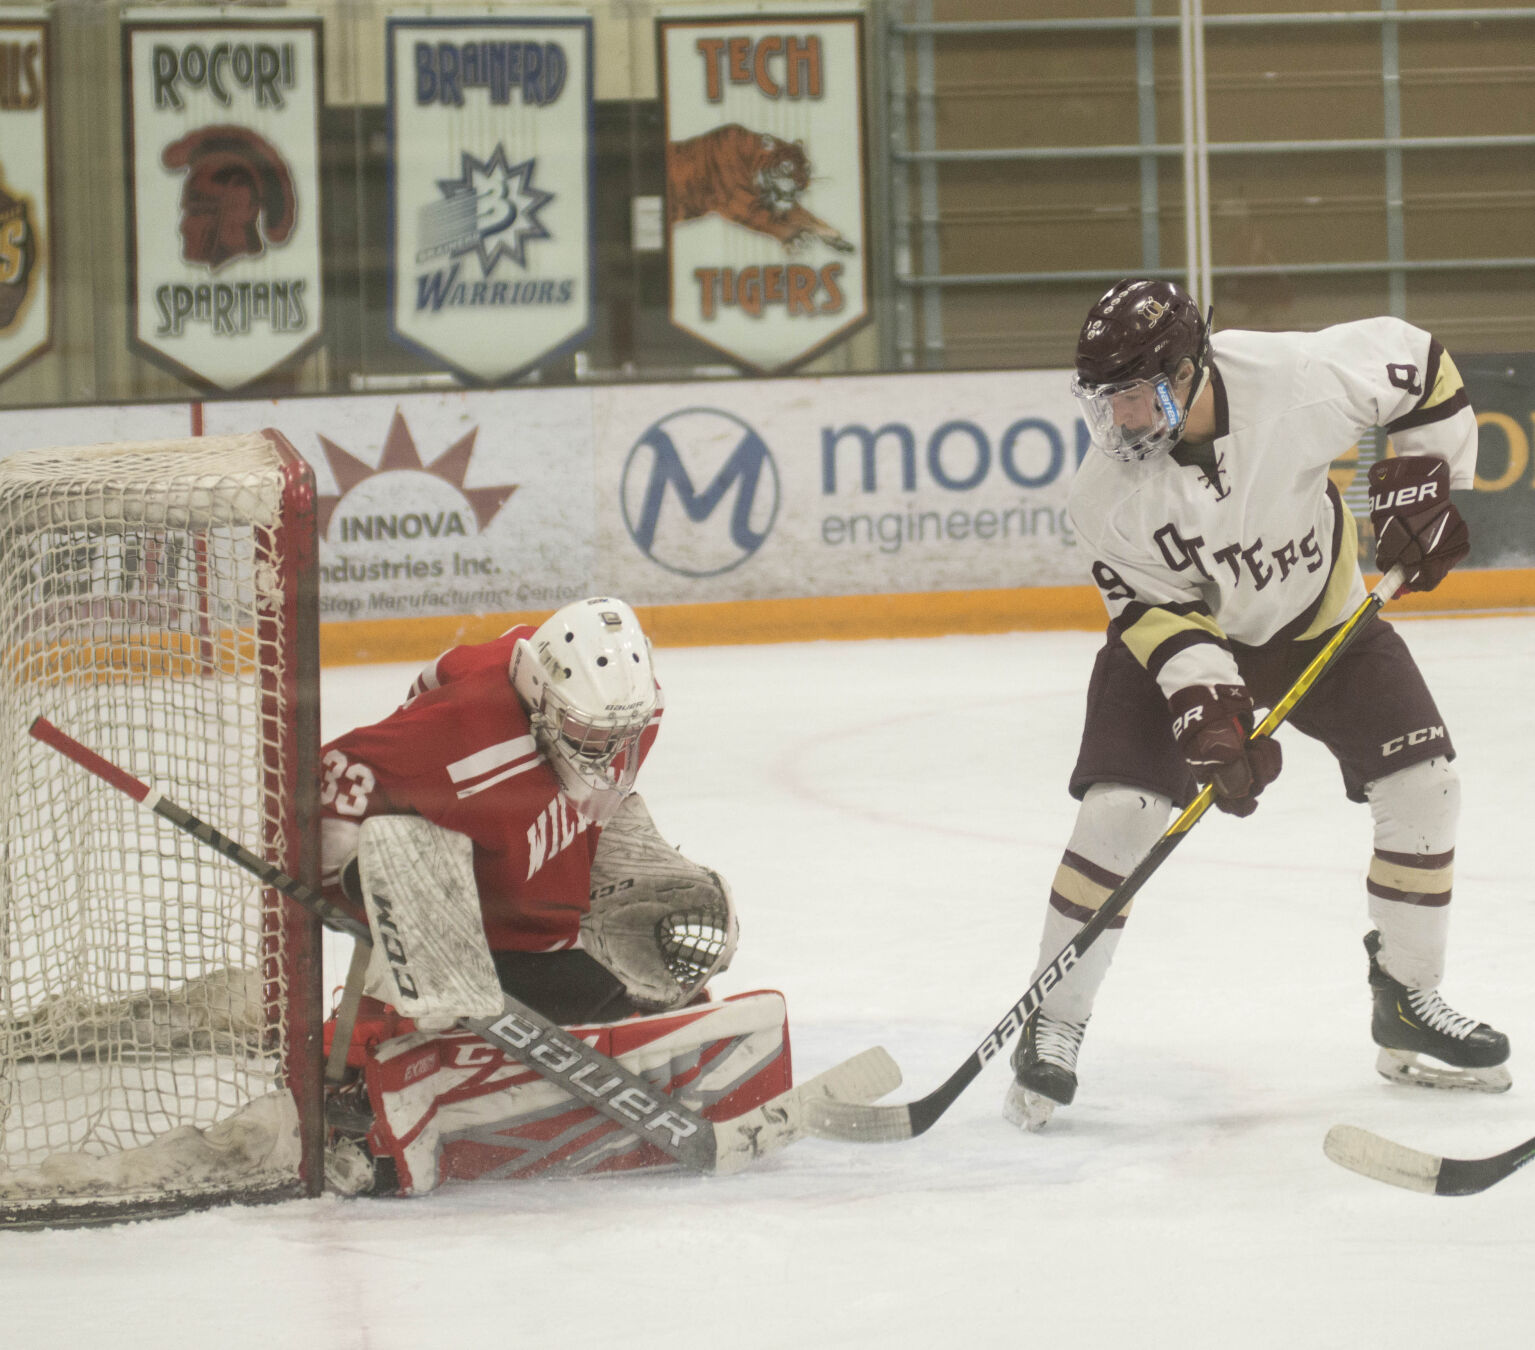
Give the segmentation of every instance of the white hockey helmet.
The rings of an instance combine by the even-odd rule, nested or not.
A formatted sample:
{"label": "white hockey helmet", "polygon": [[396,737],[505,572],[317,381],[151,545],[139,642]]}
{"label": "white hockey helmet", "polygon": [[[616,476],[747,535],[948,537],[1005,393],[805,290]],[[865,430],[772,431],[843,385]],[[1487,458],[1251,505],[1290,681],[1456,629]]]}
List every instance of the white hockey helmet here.
{"label": "white hockey helmet", "polygon": [[535,630],[531,638],[516,641],[509,669],[510,681],[528,714],[538,743],[569,797],[587,818],[601,825],[633,788],[639,764],[639,742],[657,703],[657,691],[649,642],[632,610],[624,601],[594,596],[562,607]]}

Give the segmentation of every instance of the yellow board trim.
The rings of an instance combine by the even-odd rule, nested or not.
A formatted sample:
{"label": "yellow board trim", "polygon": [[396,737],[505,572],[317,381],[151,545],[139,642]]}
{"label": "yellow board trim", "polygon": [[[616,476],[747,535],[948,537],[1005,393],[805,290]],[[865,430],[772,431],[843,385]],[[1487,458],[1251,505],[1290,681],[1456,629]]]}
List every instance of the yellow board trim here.
{"label": "yellow board trim", "polygon": [[[1108,620],[1097,588],[1086,585],[863,596],[819,597],[640,607],[639,618],[658,646],[732,645],[1059,630],[1103,630]],[[425,662],[455,644],[488,640],[517,623],[538,623],[552,610],[322,623],[319,648],[325,666],[392,662]],[[1391,618],[1535,612],[1535,568],[1455,571],[1434,592],[1408,594],[1391,603]]]}
{"label": "yellow board trim", "polygon": [[99,625],[82,625],[85,635],[75,640],[22,641],[0,655],[0,669],[13,683],[120,682],[142,679],[196,679],[213,675],[234,676],[251,675],[259,669],[259,644],[255,632],[224,626],[212,627],[206,636],[173,630],[126,631],[116,637],[101,636],[96,629],[110,630],[116,623],[104,622]]}

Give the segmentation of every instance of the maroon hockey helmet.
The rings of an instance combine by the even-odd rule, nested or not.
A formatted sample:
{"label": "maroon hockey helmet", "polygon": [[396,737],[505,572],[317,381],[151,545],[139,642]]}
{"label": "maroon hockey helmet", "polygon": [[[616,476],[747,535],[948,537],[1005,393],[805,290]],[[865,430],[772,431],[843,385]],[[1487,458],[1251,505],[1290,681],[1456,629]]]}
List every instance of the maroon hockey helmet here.
{"label": "maroon hockey helmet", "polygon": [[[1170,448],[1181,437],[1186,411],[1199,389],[1209,353],[1209,316],[1202,318],[1192,297],[1174,282],[1128,278],[1115,284],[1092,306],[1083,325],[1076,350],[1074,387],[1095,442],[1114,458],[1136,461]],[[1174,381],[1184,359],[1191,361],[1193,376],[1181,404],[1174,391]]]}
{"label": "maroon hockey helmet", "polygon": [[1172,376],[1185,356],[1201,369],[1208,354],[1208,328],[1191,296],[1174,282],[1129,278],[1117,283],[1090,308],[1078,341],[1075,364],[1078,377],[1084,385],[1093,386],[1153,378],[1159,373]]}

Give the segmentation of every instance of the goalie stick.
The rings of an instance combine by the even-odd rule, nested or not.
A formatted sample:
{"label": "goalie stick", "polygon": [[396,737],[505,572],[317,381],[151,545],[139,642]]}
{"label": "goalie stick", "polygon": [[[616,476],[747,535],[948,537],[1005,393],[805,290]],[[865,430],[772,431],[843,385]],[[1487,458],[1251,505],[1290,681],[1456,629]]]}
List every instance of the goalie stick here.
{"label": "goalie stick", "polygon": [[[824,1100],[810,1104],[805,1125],[813,1135],[855,1142],[890,1142],[916,1137],[931,1127],[1018,1031],[1112,921],[1124,909],[1213,802],[1213,787],[1207,783],[1152,847],[1135,869],[1112,891],[1095,914],[1049,964],[961,1066],[935,1090],[913,1102],[878,1105]],[[1404,579],[1402,567],[1392,568],[1327,642],[1250,736],[1250,741],[1272,734],[1389,599],[1395,596]]]}
{"label": "goalie stick", "polygon": [[[561,1085],[577,1100],[636,1134],[686,1167],[702,1173],[730,1174],[804,1136],[806,1104],[836,1096],[870,1101],[900,1085],[900,1071],[882,1047],[867,1050],[736,1118],[711,1121],[507,994],[499,1016],[460,1018],[458,1025],[545,1078]],[[302,906],[328,926],[364,946],[372,946],[370,927],[329,901],[314,888],[294,878],[65,733],[41,716],[30,725],[30,734]]]}
{"label": "goalie stick", "polygon": [[1324,1152],[1331,1161],[1369,1178],[1426,1194],[1446,1196],[1463,1196],[1481,1193],[1535,1159],[1535,1138],[1528,1139],[1502,1153],[1483,1158],[1461,1159],[1442,1157],[1401,1145],[1360,1127],[1339,1124],[1329,1130],[1324,1141]]}

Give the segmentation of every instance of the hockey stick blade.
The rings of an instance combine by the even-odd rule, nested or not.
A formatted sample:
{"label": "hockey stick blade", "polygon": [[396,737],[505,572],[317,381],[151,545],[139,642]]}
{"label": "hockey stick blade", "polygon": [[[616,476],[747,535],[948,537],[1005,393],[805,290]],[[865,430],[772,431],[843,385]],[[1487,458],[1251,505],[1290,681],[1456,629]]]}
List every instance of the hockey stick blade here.
{"label": "hockey stick blade", "polygon": [[[456,1024],[570,1093],[577,1100],[625,1128],[685,1166],[703,1173],[735,1170],[804,1136],[802,1103],[823,1093],[880,1092],[894,1070],[896,1086],[900,1074],[883,1050],[869,1051],[733,1121],[715,1123],[508,994],[498,1017],[461,1017]],[[29,728],[30,734],[309,911],[333,929],[371,947],[373,937],[368,925],[326,900],[318,890],[288,874],[166,797],[163,793],[94,752],[41,716]]]}
{"label": "hockey stick blade", "polygon": [[901,1073],[893,1058],[880,1046],[864,1051],[743,1115],[715,1124],[716,1157],[714,1170],[722,1175],[738,1171],[758,1159],[790,1145],[810,1132],[806,1118],[809,1109],[831,1105],[852,1105],[872,1102],[901,1085]]}
{"label": "hockey stick blade", "polygon": [[1327,1133],[1323,1150],[1331,1161],[1369,1178],[1425,1194],[1448,1196],[1463,1196],[1481,1193],[1535,1159],[1535,1138],[1531,1138],[1502,1153],[1481,1159],[1445,1158],[1398,1144],[1363,1128],[1349,1125],[1334,1125]]}
{"label": "hockey stick blade", "polygon": [[[911,1103],[879,1105],[819,1099],[806,1104],[805,1129],[815,1136],[863,1143],[892,1142],[913,1138],[929,1129],[1041,1006],[1049,992],[1061,982],[1089,947],[1112,923],[1213,803],[1213,790],[1208,783],[1176,818],[1126,878],[1108,894],[1096,912],[1043,970],[967,1059],[938,1088]],[[1337,630],[1253,731],[1250,739],[1272,735],[1310,690],[1404,583],[1401,567],[1390,569]]]}

